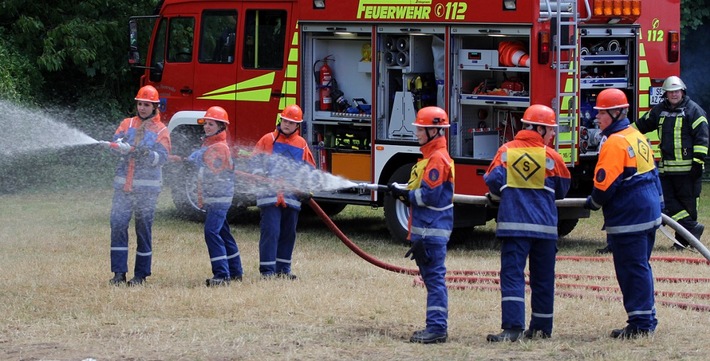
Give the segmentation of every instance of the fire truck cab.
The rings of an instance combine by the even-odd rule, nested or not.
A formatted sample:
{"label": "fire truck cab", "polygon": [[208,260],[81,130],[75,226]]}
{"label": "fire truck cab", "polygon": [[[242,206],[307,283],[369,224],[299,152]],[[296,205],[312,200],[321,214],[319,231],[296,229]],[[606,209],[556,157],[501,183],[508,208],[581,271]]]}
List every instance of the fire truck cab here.
{"label": "fire truck cab", "polygon": [[[274,127],[278,112],[288,104],[299,104],[304,110],[303,136],[307,139],[316,158],[318,168],[356,182],[383,184],[408,181],[411,166],[421,157],[412,124],[417,109],[434,104],[448,111],[451,123],[448,136],[449,151],[456,164],[456,194],[482,195],[488,190],[482,178],[498,148],[521,129],[520,117],[530,104],[545,104],[556,110],[559,129],[553,146],[562,154],[573,176],[573,186],[568,197],[584,197],[591,192],[592,177],[601,141],[600,129],[594,122],[595,97],[601,90],[612,87],[624,90],[631,104],[629,114],[632,121],[661,99],[660,85],[667,76],[679,74],[680,7],[677,1],[607,0],[536,1],[346,0],[217,1],[165,0],[159,7],[150,36],[140,36],[137,17],[131,19],[132,63],[146,68],[141,83],[154,85],[160,92],[176,155],[185,156],[199,145],[197,119],[209,106],[220,105],[230,112],[230,136],[235,149],[246,149]],[[333,214],[349,204],[383,207],[387,226],[395,239],[406,239],[408,210],[402,203],[382,193],[353,189],[317,193],[314,198]],[[188,211],[194,208],[194,184],[178,165],[166,174],[177,207]],[[469,229],[495,218],[495,210],[483,205],[455,204],[455,228]],[[567,235],[588,210],[569,208],[560,213],[559,235]],[[141,64],[140,41],[147,42],[146,64]],[[249,195],[237,195],[234,205],[249,205]]]}

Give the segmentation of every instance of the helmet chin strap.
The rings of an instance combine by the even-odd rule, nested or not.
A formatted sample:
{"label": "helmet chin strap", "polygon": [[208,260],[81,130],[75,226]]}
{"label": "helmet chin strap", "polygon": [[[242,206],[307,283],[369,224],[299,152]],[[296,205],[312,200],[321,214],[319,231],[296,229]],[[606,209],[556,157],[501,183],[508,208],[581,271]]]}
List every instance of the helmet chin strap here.
{"label": "helmet chin strap", "polygon": [[143,117],[139,114],[137,114],[139,118],[143,121],[145,121],[154,117],[157,113],[157,107],[154,107],[153,110],[149,116],[145,117]]}
{"label": "helmet chin strap", "polygon": [[214,133],[210,135],[206,135],[202,138],[205,139],[214,136],[215,136],[226,130],[226,127],[220,127],[220,129]]}
{"label": "helmet chin strap", "polygon": [[426,130],[427,140],[425,144],[429,143],[431,141],[439,136],[440,136],[441,129],[439,128],[433,128],[436,129],[436,132],[434,136],[431,136],[428,130],[432,128],[425,128]]}

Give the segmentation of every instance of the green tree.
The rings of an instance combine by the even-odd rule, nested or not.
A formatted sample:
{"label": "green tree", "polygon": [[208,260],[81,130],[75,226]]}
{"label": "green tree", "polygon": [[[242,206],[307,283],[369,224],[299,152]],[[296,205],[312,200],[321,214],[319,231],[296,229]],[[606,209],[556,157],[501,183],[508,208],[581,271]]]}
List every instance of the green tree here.
{"label": "green tree", "polygon": [[696,30],[701,25],[710,17],[710,10],[708,0],[681,0],[681,35],[684,36],[690,31]]}
{"label": "green tree", "polygon": [[157,0],[145,0],[141,2],[126,0],[32,0],[4,0],[0,6],[0,51],[9,51],[16,62],[27,61],[30,67],[36,69],[44,86],[40,87],[36,81],[31,89],[19,88],[18,92],[31,91],[26,95],[35,97],[40,101],[69,105],[94,103],[111,99],[128,99],[128,94],[136,90],[137,82],[131,73],[126,61],[127,47],[127,21],[130,15],[151,14]]}

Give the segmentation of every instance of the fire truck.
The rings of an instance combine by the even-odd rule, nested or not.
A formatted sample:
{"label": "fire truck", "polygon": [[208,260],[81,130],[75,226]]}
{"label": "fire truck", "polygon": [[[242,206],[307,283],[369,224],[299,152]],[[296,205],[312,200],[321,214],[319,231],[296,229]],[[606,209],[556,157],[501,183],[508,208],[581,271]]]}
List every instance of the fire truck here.
{"label": "fire truck", "polygon": [[[162,119],[169,121],[174,156],[183,158],[199,146],[202,130],[197,121],[209,106],[218,105],[226,109],[230,115],[229,136],[236,154],[251,147],[263,134],[273,130],[280,110],[293,103],[305,110],[301,133],[309,143],[319,169],[355,182],[373,184],[406,183],[413,164],[421,157],[412,122],[418,109],[435,104],[449,113],[451,125],[447,132],[449,151],[456,164],[456,194],[484,195],[487,189],[482,178],[498,148],[520,131],[522,114],[530,104],[546,104],[556,111],[559,128],[553,145],[566,161],[574,181],[568,197],[584,197],[590,193],[601,139],[599,127],[594,123],[596,95],[605,88],[622,88],[630,102],[629,117],[633,120],[662,100],[661,82],[668,76],[679,74],[680,0],[575,0],[563,1],[475,0],[459,1],[437,0],[166,0],[159,2],[154,14],[129,19],[130,40],[129,63],[141,72],[141,85],[151,84],[160,91]],[[386,224],[394,239],[406,239],[408,209],[400,202],[381,192],[352,188],[313,195],[328,213],[335,214],[349,204],[383,208]],[[178,162],[167,168],[165,178],[179,211],[197,213],[194,177]],[[481,205],[455,204],[455,229],[465,231],[496,218],[495,209]],[[559,235],[567,235],[589,211],[567,207],[560,212]],[[252,195],[235,193],[235,207],[253,205]]]}

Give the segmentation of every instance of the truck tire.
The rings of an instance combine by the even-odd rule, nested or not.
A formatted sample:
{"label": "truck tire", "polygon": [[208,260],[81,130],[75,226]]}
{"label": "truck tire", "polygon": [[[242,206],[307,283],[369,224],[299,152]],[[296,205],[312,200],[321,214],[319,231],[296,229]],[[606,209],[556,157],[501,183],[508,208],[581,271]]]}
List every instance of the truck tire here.
{"label": "truck tire", "polygon": [[572,231],[576,226],[578,223],[579,219],[559,219],[557,229],[558,227],[558,237],[562,237],[567,235],[572,232]]}
{"label": "truck tire", "polygon": [[203,221],[206,213],[197,206],[197,184],[196,173],[189,167],[183,166],[181,165],[182,170],[173,182],[171,186],[171,194],[173,202],[179,215],[191,220]]}
{"label": "truck tire", "polygon": [[[407,244],[409,243],[407,239],[408,231],[409,208],[400,201],[388,194],[384,194],[384,214],[387,227],[393,240],[398,243]],[[409,179],[413,163],[409,163],[398,168],[392,175],[388,181],[388,184],[395,182],[402,184],[407,183]]]}

